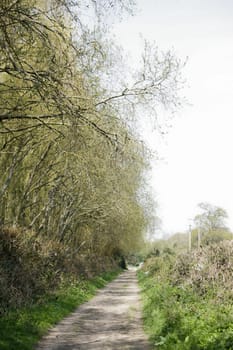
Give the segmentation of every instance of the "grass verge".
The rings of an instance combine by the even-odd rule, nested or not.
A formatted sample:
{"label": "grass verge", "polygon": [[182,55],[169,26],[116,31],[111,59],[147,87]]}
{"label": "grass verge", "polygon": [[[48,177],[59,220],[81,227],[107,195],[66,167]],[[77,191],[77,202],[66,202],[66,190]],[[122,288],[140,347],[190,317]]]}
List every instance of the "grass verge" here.
{"label": "grass verge", "polygon": [[233,350],[233,311],[232,300],[226,298],[222,301],[216,300],[215,296],[210,292],[204,296],[199,295],[189,287],[172,285],[166,277],[163,281],[159,281],[156,275],[145,274],[141,270],[139,274],[139,279],[142,290],[144,305],[144,323],[146,331],[149,335],[151,340],[154,345],[154,349],[160,350]]}
{"label": "grass verge", "polygon": [[6,315],[0,318],[0,350],[32,350],[40,338],[55,324],[74,310],[77,306],[90,299],[95,294],[96,290],[103,287],[117,276],[120,271],[105,273],[93,279],[74,282],[71,284],[63,283],[57,292],[45,296],[35,304],[21,309],[11,311]]}

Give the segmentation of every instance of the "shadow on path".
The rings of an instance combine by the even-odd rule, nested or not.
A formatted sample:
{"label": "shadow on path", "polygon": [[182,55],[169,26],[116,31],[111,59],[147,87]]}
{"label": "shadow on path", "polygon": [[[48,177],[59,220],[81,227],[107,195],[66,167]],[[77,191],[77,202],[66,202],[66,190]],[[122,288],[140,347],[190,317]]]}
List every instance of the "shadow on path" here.
{"label": "shadow on path", "polygon": [[36,350],[97,350],[115,349],[122,350],[130,349],[139,350],[147,350],[151,349],[142,328],[139,294],[139,290],[135,271],[126,271],[100,291],[92,300],[82,305],[72,314],[59,323],[56,327],[51,330],[47,336],[42,339]]}

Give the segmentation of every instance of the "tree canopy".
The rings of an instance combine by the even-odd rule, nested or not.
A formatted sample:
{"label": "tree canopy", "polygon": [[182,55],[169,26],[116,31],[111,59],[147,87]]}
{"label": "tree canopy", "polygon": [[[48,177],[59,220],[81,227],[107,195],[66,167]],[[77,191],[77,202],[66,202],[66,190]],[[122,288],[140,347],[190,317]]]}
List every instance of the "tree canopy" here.
{"label": "tree canopy", "polygon": [[198,227],[199,226],[203,231],[211,231],[223,228],[226,228],[225,220],[228,218],[228,214],[227,214],[226,210],[218,206],[213,205],[207,202],[203,202],[198,204],[199,207],[202,211],[202,213],[195,216],[194,221]]}
{"label": "tree canopy", "polygon": [[[155,45],[146,41],[140,67],[135,72],[128,72],[129,78],[125,81],[121,75],[122,59],[120,52],[109,36],[106,18],[107,14],[129,12],[133,11],[134,1],[84,0],[86,1],[54,0],[48,1],[36,0],[2,0],[0,6],[0,154],[0,215],[1,225],[10,226],[14,225],[33,230],[39,235],[53,239],[68,245],[74,250],[87,254],[112,255],[135,250],[141,245],[153,215],[142,204],[139,194],[147,192],[143,175],[149,163],[149,153],[144,144],[139,141],[131,121],[140,114],[156,116],[157,107],[161,104],[174,109],[179,103],[178,92],[182,64],[171,52],[161,53]],[[93,21],[89,24],[85,14],[90,14]]]}

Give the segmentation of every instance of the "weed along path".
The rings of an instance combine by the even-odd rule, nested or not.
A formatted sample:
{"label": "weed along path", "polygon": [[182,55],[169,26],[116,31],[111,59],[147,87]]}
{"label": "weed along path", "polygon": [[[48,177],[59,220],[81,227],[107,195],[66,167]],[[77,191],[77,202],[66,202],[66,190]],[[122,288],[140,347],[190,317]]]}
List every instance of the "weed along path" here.
{"label": "weed along path", "polygon": [[139,290],[135,271],[126,271],[104,288],[90,301],[82,305],[73,313],[62,321],[43,338],[36,349],[37,350],[104,350],[108,349],[117,350],[147,350],[151,349],[147,339],[142,329],[141,310],[139,295]]}

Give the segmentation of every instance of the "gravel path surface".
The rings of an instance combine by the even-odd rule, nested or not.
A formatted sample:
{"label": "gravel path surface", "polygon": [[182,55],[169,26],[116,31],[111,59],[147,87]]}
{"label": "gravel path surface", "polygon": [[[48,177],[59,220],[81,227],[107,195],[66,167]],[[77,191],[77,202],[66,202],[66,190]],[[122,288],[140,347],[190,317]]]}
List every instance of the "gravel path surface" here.
{"label": "gravel path surface", "polygon": [[42,339],[36,350],[97,350],[115,349],[120,350],[132,349],[137,350],[147,350],[151,349],[146,336],[143,331],[142,325],[139,294],[139,290],[135,271],[126,271],[104,288],[90,301],[79,307],[76,311],[66,318],[50,331],[48,335]]}

